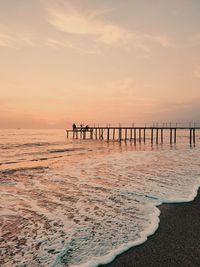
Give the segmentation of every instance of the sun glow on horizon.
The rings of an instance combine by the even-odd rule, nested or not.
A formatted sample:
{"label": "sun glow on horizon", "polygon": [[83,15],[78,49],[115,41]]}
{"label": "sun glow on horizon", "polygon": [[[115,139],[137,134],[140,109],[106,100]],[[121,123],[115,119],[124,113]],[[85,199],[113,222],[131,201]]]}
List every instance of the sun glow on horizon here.
{"label": "sun glow on horizon", "polygon": [[186,1],[172,0],[159,2],[155,0],[151,1],[151,6],[147,0],[128,0],[124,2],[117,0],[106,1],[90,0],[77,0],[73,1],[56,0],[48,1],[34,0],[17,2],[10,0],[0,2],[0,109],[0,128],[67,128],[74,122],[89,124],[102,124],[110,123],[114,125],[144,122],[161,121],[199,121],[200,107],[200,42],[199,19],[200,3],[196,0]]}

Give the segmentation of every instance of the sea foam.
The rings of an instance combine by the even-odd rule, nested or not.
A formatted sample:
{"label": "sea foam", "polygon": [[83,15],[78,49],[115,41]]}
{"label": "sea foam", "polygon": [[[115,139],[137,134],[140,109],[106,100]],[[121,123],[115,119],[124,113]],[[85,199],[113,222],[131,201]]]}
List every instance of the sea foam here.
{"label": "sea foam", "polygon": [[[0,148],[3,162],[13,161],[11,165],[0,165],[0,173],[3,177],[1,185],[0,199],[1,207],[0,217],[3,240],[2,252],[4,265],[53,266],[58,267],[71,266],[88,267],[110,262],[119,254],[146,241],[148,237],[158,229],[160,212],[158,206],[164,203],[174,203],[190,201],[195,198],[200,182],[200,167],[199,148],[191,148],[184,144],[180,147],[158,146],[154,147],[142,146],[135,146],[113,143],[81,141],[65,143],[60,143],[61,136],[51,132],[35,134],[19,136],[8,136],[7,143],[12,147],[5,153],[5,148]],[[22,146],[30,142],[36,144],[43,142],[43,146]]]}

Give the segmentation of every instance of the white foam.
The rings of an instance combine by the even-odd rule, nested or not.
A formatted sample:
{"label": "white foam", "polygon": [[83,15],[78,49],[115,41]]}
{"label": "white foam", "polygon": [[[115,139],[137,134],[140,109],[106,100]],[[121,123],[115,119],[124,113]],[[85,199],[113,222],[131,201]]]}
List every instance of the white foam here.
{"label": "white foam", "polygon": [[154,234],[158,228],[160,220],[159,219],[160,211],[158,208],[154,207],[154,211],[152,215],[152,219],[151,223],[148,228],[144,231],[140,233],[140,235],[141,237],[136,240],[123,245],[116,249],[111,251],[110,253],[104,256],[98,258],[94,258],[86,263],[78,265],[71,265],[71,267],[96,267],[101,264],[107,264],[114,260],[116,257],[117,256],[128,250],[133,247],[140,245],[146,241],[148,237]]}
{"label": "white foam", "polygon": [[[116,249],[111,251],[109,254],[96,258],[94,258],[91,260],[85,263],[78,265],[72,265],[69,267],[98,267],[98,266],[103,264],[107,264],[111,262],[119,255],[125,252],[131,248],[138,246],[142,244],[147,241],[148,237],[154,234],[157,230],[159,226],[160,219],[159,218],[160,214],[160,210],[158,208],[154,207],[154,211],[152,215],[152,218],[151,223],[148,228],[144,231],[140,233],[141,237],[134,241],[123,245]],[[157,206],[167,203],[180,203],[193,201],[197,195],[199,187],[200,187],[200,177],[198,180],[198,184],[194,186],[192,191],[188,198],[170,201],[160,202],[157,203]]]}
{"label": "white foam", "polygon": [[[167,149],[142,150],[129,146],[120,147],[116,144],[97,143],[93,142],[91,148],[87,141],[77,145],[83,148],[81,155],[71,151],[71,157],[65,156],[56,160],[48,161],[49,168],[42,171],[25,169],[30,166],[24,161],[24,166],[15,174],[3,174],[7,184],[3,184],[3,189],[0,193],[0,201],[4,208],[2,215],[13,225],[19,223],[19,237],[26,237],[26,246],[21,246],[19,251],[24,253],[23,257],[17,251],[13,251],[13,257],[10,265],[24,264],[29,265],[38,263],[30,257],[35,254],[42,265],[59,267],[67,265],[72,266],[91,267],[110,262],[118,255],[132,247],[139,245],[146,241],[148,237],[154,233],[158,227],[160,213],[157,206],[163,203],[179,203],[193,200],[197,193],[197,189],[200,183],[199,174],[200,159],[199,154],[199,149]],[[59,145],[54,148],[64,151],[72,146]],[[16,248],[16,243],[14,237],[9,245],[10,248]],[[39,146],[31,148],[36,152],[41,152]],[[35,250],[36,240],[40,245],[39,249]],[[13,150],[14,155],[21,152]],[[40,165],[40,161],[35,163],[36,167]]]}

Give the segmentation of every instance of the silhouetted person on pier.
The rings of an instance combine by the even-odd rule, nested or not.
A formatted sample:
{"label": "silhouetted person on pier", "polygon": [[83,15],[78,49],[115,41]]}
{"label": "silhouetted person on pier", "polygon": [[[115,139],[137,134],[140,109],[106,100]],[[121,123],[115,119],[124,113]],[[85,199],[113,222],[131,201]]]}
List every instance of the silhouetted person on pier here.
{"label": "silhouetted person on pier", "polygon": [[76,126],[75,122],[72,126],[73,130],[77,129],[76,128]]}
{"label": "silhouetted person on pier", "polygon": [[89,129],[89,125],[86,125],[85,127],[86,131]]}

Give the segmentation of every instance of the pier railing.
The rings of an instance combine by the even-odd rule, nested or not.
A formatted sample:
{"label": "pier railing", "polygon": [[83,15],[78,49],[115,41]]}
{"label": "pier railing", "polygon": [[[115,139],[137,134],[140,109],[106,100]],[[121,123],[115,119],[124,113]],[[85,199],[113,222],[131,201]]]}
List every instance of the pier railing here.
{"label": "pier railing", "polygon": [[136,125],[124,127],[125,126],[106,126],[82,127],[78,127],[71,129],[66,129],[67,137],[68,139],[71,132],[72,134],[72,139],[89,139],[104,140],[111,141],[111,140],[115,141],[116,140],[120,142],[129,140],[135,143],[146,143],[147,140],[150,140],[151,144],[155,143],[157,144],[161,143],[162,145],[164,141],[164,133],[169,139],[169,144],[176,144],[177,140],[177,132],[185,130],[188,134],[188,138],[190,145],[195,145],[196,141],[196,131],[200,129],[200,124],[194,123],[154,123],[150,125],[145,124],[144,126],[136,126]]}

